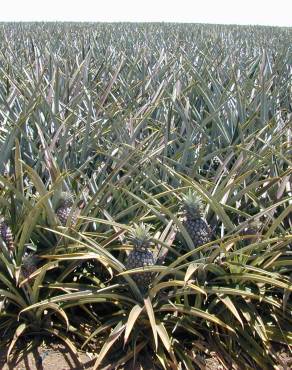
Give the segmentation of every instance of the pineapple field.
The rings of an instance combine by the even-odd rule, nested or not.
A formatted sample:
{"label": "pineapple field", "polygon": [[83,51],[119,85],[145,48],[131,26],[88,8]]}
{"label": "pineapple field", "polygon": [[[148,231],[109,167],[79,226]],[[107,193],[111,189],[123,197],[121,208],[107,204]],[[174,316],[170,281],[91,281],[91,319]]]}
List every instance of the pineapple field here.
{"label": "pineapple field", "polygon": [[22,354],[49,342],[63,342],[78,360],[82,353],[91,353],[93,369],[207,369],[207,360],[214,355],[223,369],[288,369],[292,364],[284,361],[279,354],[282,350],[291,357],[292,327],[292,28],[192,24],[78,23],[1,23],[0,33],[0,349],[4,351],[8,363]]}

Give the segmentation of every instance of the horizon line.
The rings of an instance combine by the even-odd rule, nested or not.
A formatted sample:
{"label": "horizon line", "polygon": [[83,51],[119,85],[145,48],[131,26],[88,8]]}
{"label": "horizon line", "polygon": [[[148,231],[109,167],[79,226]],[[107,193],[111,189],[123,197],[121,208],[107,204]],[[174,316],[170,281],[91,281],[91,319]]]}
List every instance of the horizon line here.
{"label": "horizon line", "polygon": [[99,20],[0,20],[0,24],[7,23],[75,23],[100,24],[98,23],[105,24],[113,24],[117,23],[128,24],[177,24],[185,25],[183,24],[190,25],[207,25],[214,26],[218,25],[225,26],[239,26],[248,27],[252,26],[257,27],[265,27],[288,28],[292,28],[292,25],[265,24],[257,23],[259,24],[251,23],[218,23],[214,22],[180,21],[171,21],[163,20],[159,21],[131,20],[113,20],[109,21]]}

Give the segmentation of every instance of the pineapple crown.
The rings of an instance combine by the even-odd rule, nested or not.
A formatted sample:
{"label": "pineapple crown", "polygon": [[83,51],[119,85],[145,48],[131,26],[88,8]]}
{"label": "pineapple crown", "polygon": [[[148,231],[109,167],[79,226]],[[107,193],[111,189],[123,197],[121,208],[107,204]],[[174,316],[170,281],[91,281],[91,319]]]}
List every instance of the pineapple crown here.
{"label": "pineapple crown", "polygon": [[188,193],[182,196],[183,200],[183,205],[182,207],[185,212],[192,215],[194,217],[201,217],[203,212],[202,207],[202,200],[200,196],[195,192],[192,192],[190,189]]}
{"label": "pineapple crown", "polygon": [[74,202],[74,198],[71,192],[67,191],[63,191],[60,196],[59,202],[58,203],[58,207],[70,207],[72,206]]}
{"label": "pineapple crown", "polygon": [[136,224],[135,223],[133,228],[130,232],[128,238],[130,242],[134,245],[134,248],[142,250],[143,249],[147,249],[150,245],[152,236],[151,235],[150,230],[151,226],[141,223],[140,225]]}

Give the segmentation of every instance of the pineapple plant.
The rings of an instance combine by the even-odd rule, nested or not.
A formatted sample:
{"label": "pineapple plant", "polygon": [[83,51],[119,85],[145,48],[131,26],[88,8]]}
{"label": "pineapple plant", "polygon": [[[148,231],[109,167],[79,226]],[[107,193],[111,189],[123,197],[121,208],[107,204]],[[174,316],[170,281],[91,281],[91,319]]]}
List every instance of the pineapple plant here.
{"label": "pineapple plant", "polygon": [[[62,226],[66,226],[70,213],[71,215],[72,208],[74,201],[73,195],[69,192],[62,192],[60,199],[60,200],[57,207],[56,214]],[[71,221],[71,225],[75,225],[77,221],[77,213],[75,210],[72,214]]]}
{"label": "pineapple plant", "polygon": [[[129,240],[133,245],[133,249],[130,253],[127,259],[126,264],[126,269],[133,269],[138,267],[151,266],[155,264],[155,259],[152,252],[149,249],[151,240],[151,236],[149,231],[150,227],[147,227],[145,224],[141,223],[141,225],[136,225],[131,233],[130,231]],[[131,276],[141,290],[145,292],[148,288],[152,280],[153,273],[149,272],[143,273],[138,273],[131,275]]]}
{"label": "pineapple plant", "polygon": [[3,217],[1,217],[0,220],[0,235],[4,242],[5,242],[6,246],[11,253],[14,249],[14,242],[12,233],[11,229]]}
{"label": "pineapple plant", "polygon": [[183,225],[187,231],[192,240],[194,249],[195,248],[211,241],[212,232],[210,227],[206,221],[203,217],[202,206],[202,202],[200,197],[195,193],[189,192],[188,194],[183,196],[183,206],[182,206],[184,214]]}

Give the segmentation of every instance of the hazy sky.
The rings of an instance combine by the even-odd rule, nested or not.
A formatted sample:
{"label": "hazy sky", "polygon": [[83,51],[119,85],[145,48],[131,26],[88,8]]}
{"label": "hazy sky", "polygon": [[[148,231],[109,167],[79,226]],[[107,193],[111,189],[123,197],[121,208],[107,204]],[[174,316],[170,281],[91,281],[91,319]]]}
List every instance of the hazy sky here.
{"label": "hazy sky", "polygon": [[183,22],[242,24],[252,24],[292,26],[292,0],[195,0],[94,0],[1,0],[0,21],[103,21],[107,22],[114,21],[160,21]]}

